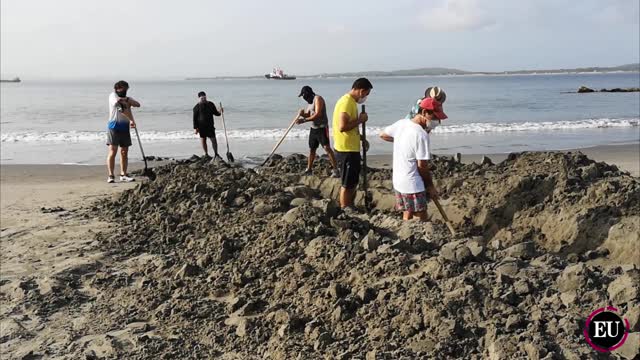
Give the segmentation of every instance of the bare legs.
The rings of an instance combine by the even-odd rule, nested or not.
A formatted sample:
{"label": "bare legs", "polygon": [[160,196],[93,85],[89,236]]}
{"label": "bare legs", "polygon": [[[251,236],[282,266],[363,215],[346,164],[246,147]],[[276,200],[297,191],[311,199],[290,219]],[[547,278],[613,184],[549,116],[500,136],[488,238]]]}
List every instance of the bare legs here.
{"label": "bare legs", "polygon": [[356,187],[350,189],[344,188],[346,187],[341,187],[340,190],[339,201],[340,199],[340,207],[343,208],[350,206],[354,206],[353,205],[355,199],[356,191]]}
{"label": "bare legs", "polygon": [[[218,150],[217,141],[215,137],[211,137],[208,139],[210,139],[212,146],[213,151],[214,149],[214,155],[217,156],[218,154]],[[208,153],[207,138],[200,138],[202,148],[205,154],[205,156],[206,156],[210,155]]]}
{"label": "bare legs", "polygon": [[219,156],[218,151],[218,146],[216,137],[212,137],[208,138],[210,139],[212,146],[213,151],[214,149],[214,156]]}
{"label": "bare legs", "polygon": [[415,217],[420,219],[421,221],[425,222],[429,221],[427,219],[427,210],[419,212],[405,211],[403,213],[403,220],[410,220],[414,218]]}
{"label": "bare legs", "polygon": [[109,148],[107,160],[108,176],[112,177],[113,176],[114,176],[113,172],[115,167],[115,159],[117,152],[118,146],[116,145],[109,145]]}
{"label": "bare legs", "polygon": [[307,168],[309,170],[311,170],[316,157],[316,149],[310,149]]}
{"label": "bare legs", "polygon": [[128,161],[128,147],[121,147],[120,150],[120,163],[121,175],[127,175]]}
{"label": "bare legs", "polygon": [[205,156],[208,156],[207,139],[205,138],[200,138],[202,148],[204,152]]}
{"label": "bare legs", "polygon": [[[109,148],[107,160],[108,176],[114,176],[115,161],[116,155],[118,151],[118,145],[109,145]],[[128,163],[128,147],[120,147],[120,175],[127,175]]]}
{"label": "bare legs", "polygon": [[329,158],[329,160],[333,168],[333,169],[337,169],[337,165],[334,152],[333,151],[329,145],[323,147]]}
{"label": "bare legs", "polygon": [[[330,146],[326,145],[328,146],[322,146],[329,158],[330,163],[333,169],[337,169],[337,165],[334,152],[333,151]],[[307,170],[308,169],[312,169],[315,160],[317,156],[317,150],[315,149],[310,149],[308,160]]]}

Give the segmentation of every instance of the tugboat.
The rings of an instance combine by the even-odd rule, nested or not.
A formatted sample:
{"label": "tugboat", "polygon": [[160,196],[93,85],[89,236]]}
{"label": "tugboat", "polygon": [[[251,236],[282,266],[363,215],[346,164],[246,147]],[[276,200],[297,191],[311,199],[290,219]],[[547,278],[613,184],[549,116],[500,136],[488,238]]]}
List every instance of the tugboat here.
{"label": "tugboat", "polygon": [[18,77],[8,80],[3,80],[5,79],[0,80],[0,82],[15,83],[20,83],[21,81],[22,80]]}
{"label": "tugboat", "polygon": [[265,74],[265,78],[269,79],[278,80],[295,80],[296,78],[295,76],[289,75],[284,73],[282,69],[278,68],[274,68],[270,74]]}

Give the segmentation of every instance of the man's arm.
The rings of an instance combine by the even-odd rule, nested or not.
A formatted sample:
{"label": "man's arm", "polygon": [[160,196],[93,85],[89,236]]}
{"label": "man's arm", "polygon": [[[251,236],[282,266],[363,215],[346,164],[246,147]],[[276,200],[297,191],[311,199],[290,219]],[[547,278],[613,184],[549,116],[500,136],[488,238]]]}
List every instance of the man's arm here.
{"label": "man's arm", "polygon": [[417,160],[418,171],[424,183],[426,191],[429,195],[432,200],[438,199],[438,194],[435,188],[431,174],[428,160]]}
{"label": "man's arm", "polygon": [[198,128],[199,108],[197,104],[193,109],[193,128],[197,130]]}
{"label": "man's arm", "polygon": [[121,115],[125,117],[125,118],[129,120],[131,129],[136,127],[136,124],[133,118],[129,116],[123,111],[122,113],[121,111]]}
{"label": "man's arm", "polygon": [[389,135],[384,132],[383,131],[380,135],[380,138],[385,141],[389,142],[393,142],[394,140],[394,138],[393,137]]}
{"label": "man's arm", "polygon": [[421,176],[423,180],[425,187],[433,186],[433,182],[431,174],[429,167],[428,160],[417,160],[417,164],[419,173]]}
{"label": "man's arm", "polygon": [[396,122],[391,125],[384,128],[380,135],[380,138],[388,142],[394,142],[394,138],[397,134],[397,130],[400,123],[401,122]]}
{"label": "man's arm", "polygon": [[304,117],[306,122],[313,121],[320,117],[322,113],[321,112],[325,105],[323,98],[319,96],[317,96],[314,101],[314,114],[310,116],[310,112],[304,114],[303,117]]}
{"label": "man's arm", "polygon": [[213,114],[216,116],[221,116],[221,114],[220,112],[217,108],[213,102],[210,102],[211,106],[212,104]]}
{"label": "man's arm", "polygon": [[359,118],[353,119],[352,120],[348,113],[344,112],[342,112],[340,118],[338,129],[342,132],[346,132],[353,129],[358,127],[363,121],[362,120],[361,122]]}
{"label": "man's arm", "polygon": [[133,107],[140,107],[140,103],[136,100],[130,97],[127,97],[127,100],[130,106]]}

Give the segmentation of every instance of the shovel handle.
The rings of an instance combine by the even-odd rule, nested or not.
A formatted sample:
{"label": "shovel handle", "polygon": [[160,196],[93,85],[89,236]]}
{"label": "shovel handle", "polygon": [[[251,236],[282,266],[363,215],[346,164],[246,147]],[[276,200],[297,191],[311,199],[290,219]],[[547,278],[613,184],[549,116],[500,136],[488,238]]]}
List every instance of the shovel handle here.
{"label": "shovel handle", "polygon": [[227,148],[227,152],[229,152],[229,147],[227,131],[226,126],[226,122],[225,122],[223,109],[222,102],[220,102],[220,106],[221,112],[222,121],[225,137],[226,144]]}
{"label": "shovel handle", "polygon": [[[366,149],[366,123],[362,122],[362,132],[361,136],[362,146],[362,151],[363,149],[362,155],[363,169],[362,167],[363,180],[364,198],[365,208],[368,213],[369,209],[368,185],[367,172],[367,158],[366,154],[368,149]],[[366,113],[365,105],[362,105],[361,109],[361,113]]]}
{"label": "shovel handle", "polygon": [[438,200],[439,199],[433,199],[433,201],[444,220],[447,227],[451,233],[451,234],[455,236],[456,232],[447,215]]}
{"label": "shovel handle", "polygon": [[286,130],[284,134],[277,144],[274,147],[271,152],[260,166],[264,166],[284,140],[291,129],[296,123],[299,117],[298,113],[296,115],[293,119],[293,120],[289,126]]}
{"label": "shovel handle", "polygon": [[448,217],[438,200],[439,199],[434,199],[433,201],[439,211],[439,212],[443,218],[446,222],[450,222],[449,221]]}
{"label": "shovel handle", "polygon": [[139,144],[140,150],[142,154],[146,170],[148,168],[147,164],[147,160],[145,155],[143,149],[139,135],[138,129],[136,123],[136,127],[134,127],[138,144]]}

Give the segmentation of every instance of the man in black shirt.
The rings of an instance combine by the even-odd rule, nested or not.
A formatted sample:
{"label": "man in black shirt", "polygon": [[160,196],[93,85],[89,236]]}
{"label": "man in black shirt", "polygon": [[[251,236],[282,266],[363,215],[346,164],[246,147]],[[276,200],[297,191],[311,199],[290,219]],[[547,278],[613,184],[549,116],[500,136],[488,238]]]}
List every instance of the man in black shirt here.
{"label": "man in black shirt", "polygon": [[219,112],[213,102],[207,100],[206,93],[202,91],[198,93],[199,101],[193,108],[193,126],[196,134],[199,134],[201,139],[201,144],[205,154],[208,158],[207,137],[211,140],[215,158],[219,158],[217,142],[215,133],[214,118],[213,116],[220,116],[225,111],[221,108]]}

